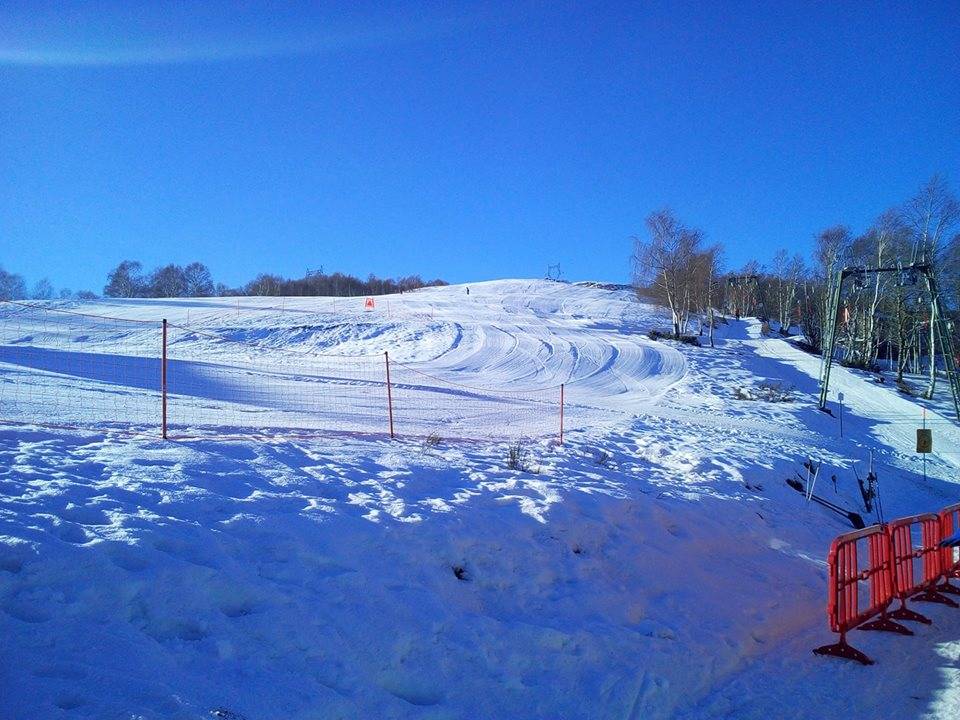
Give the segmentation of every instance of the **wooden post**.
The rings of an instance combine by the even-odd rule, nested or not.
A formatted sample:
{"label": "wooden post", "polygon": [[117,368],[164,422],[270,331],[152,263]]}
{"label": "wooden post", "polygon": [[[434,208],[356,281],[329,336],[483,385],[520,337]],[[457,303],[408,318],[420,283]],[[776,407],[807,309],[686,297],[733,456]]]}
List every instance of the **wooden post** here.
{"label": "wooden post", "polygon": [[561,384],[560,389],[560,427],[559,444],[563,446],[564,424],[564,384]]}
{"label": "wooden post", "polygon": [[167,320],[163,318],[162,325],[162,351],[161,374],[162,415],[162,439],[167,440],[167,324]]}
{"label": "wooden post", "polygon": [[392,440],[394,437],[394,429],[392,403],[392,392],[390,376],[390,369],[388,352],[384,351],[386,371],[387,394],[388,402],[389,432]]}

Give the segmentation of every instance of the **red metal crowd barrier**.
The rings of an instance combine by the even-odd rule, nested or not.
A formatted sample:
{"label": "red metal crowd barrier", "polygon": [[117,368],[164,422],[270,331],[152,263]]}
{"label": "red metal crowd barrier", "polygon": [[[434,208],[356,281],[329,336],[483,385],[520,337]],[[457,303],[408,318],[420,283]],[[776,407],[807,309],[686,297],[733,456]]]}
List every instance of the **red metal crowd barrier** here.
{"label": "red metal crowd barrier", "polygon": [[[941,603],[955,608],[960,606],[942,593],[960,594],[960,589],[948,584],[949,577],[960,577],[960,560],[954,547],[941,547],[941,541],[960,528],[960,503],[945,508],[939,515],[930,513],[916,515],[896,520],[885,526],[877,525],[838,536],[832,543],[828,558],[829,583],[827,612],[831,631],[839,633],[839,642],[817,648],[813,652],[819,655],[830,655],[853,660],[869,665],[874,661],[846,642],[846,633],[853,629],[888,631],[911,636],[912,631],[895,620],[905,620],[931,624],[929,619],[907,607],[907,599]],[[900,606],[892,611],[887,611],[894,599],[900,600]]]}
{"label": "red metal crowd barrier", "polygon": [[[949,579],[954,578],[960,578],[960,547],[953,546],[941,548],[941,569],[944,581],[937,587],[939,591],[954,594],[960,594],[960,589],[950,584]],[[960,502],[944,508],[940,513],[941,539],[947,539],[960,529]]]}
{"label": "red metal crowd barrier", "polygon": [[[830,573],[827,611],[831,629],[840,635],[839,642],[817,648],[813,652],[819,655],[830,655],[853,660],[866,664],[874,663],[866,655],[846,642],[846,633],[853,628],[893,632],[909,635],[912,631],[891,619],[887,610],[894,597],[893,560],[889,538],[882,526],[877,525],[841,535],[832,542],[828,560]],[[866,555],[858,551],[858,545],[868,547]],[[860,566],[865,559],[865,568]],[[876,620],[866,622],[878,616]]]}
{"label": "red metal crowd barrier", "polygon": [[[929,620],[905,608],[905,601],[909,596],[913,599],[958,607],[957,603],[937,591],[937,584],[942,576],[942,551],[939,546],[942,537],[939,515],[926,513],[895,520],[887,528],[894,556],[894,570],[895,592],[901,603],[901,608],[892,615],[900,619],[915,620],[929,624]],[[914,542],[917,529],[919,529],[919,545]]]}

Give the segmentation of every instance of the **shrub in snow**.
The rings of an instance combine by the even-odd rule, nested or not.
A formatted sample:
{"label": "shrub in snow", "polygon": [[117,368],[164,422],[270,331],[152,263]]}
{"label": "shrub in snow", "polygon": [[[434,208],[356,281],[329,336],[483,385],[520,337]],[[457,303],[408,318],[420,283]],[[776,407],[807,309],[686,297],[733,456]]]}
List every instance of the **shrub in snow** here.
{"label": "shrub in snow", "polygon": [[794,399],[793,395],[794,391],[793,387],[784,383],[773,381],[764,381],[752,387],[748,386],[743,386],[736,389],[734,395],[736,399],[754,401],[777,402],[792,402]]}
{"label": "shrub in snow", "polygon": [[[675,339],[672,332],[655,329],[650,329],[647,333],[648,338],[652,340],[673,340]],[[692,345],[699,347],[701,345],[698,337],[694,335],[683,335],[678,339],[682,343]]]}
{"label": "shrub in snow", "polygon": [[528,452],[520,441],[509,446],[508,453],[508,469],[526,472],[530,470]]}

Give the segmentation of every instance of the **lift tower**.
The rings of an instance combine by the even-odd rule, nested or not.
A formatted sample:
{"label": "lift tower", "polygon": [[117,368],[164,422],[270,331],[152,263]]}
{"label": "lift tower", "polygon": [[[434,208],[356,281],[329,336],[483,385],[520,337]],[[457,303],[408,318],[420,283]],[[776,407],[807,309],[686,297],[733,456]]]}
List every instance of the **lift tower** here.
{"label": "lift tower", "polygon": [[[932,264],[924,262],[916,262],[906,266],[868,267],[846,267],[838,271],[831,285],[829,308],[824,336],[823,358],[821,371],[819,409],[826,410],[826,406],[831,367],[833,362],[838,322],[839,307],[843,284],[847,278],[852,278],[857,285],[863,286],[867,275],[883,273],[899,273],[898,282],[904,285],[915,285],[922,276],[930,304],[930,322],[934,323],[935,337],[942,353],[947,379],[951,390],[956,417],[960,421],[960,379],[957,372],[957,363],[950,328],[941,307],[938,288]],[[930,347],[931,362],[935,361],[936,347]]]}

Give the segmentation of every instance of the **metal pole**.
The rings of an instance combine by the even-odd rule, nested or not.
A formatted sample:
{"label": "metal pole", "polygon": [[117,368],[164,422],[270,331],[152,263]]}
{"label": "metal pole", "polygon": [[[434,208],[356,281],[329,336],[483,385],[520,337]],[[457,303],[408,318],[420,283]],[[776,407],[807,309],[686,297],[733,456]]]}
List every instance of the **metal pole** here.
{"label": "metal pole", "polygon": [[838,395],[839,415],[839,425],[840,437],[843,438],[843,397],[842,393]]}
{"label": "metal pole", "polygon": [[564,384],[561,384],[560,389],[560,427],[559,444],[563,446],[564,426]]}
{"label": "metal pole", "polygon": [[386,378],[388,402],[389,431],[391,439],[395,438],[394,433],[393,415],[392,402],[392,393],[390,375],[390,368],[388,352],[384,351],[386,371]]}
{"label": "metal pole", "polygon": [[955,350],[951,333],[943,312],[940,311],[939,293],[935,278],[930,274],[925,272],[928,290],[931,295],[931,303],[932,307],[931,320],[936,317],[936,327],[944,362],[948,382],[950,386],[956,418],[960,421],[960,378],[957,373]]}
{"label": "metal pole", "polygon": [[162,437],[165,441],[167,437],[167,324],[167,319],[162,319],[162,352],[161,375],[162,413]]}
{"label": "metal pole", "polygon": [[837,273],[835,286],[831,288],[830,298],[827,322],[827,330],[824,347],[822,348],[823,358],[823,365],[821,377],[821,385],[819,403],[819,407],[822,411],[826,408],[830,374],[835,344],[837,317],[842,284],[845,274],[843,270]]}

